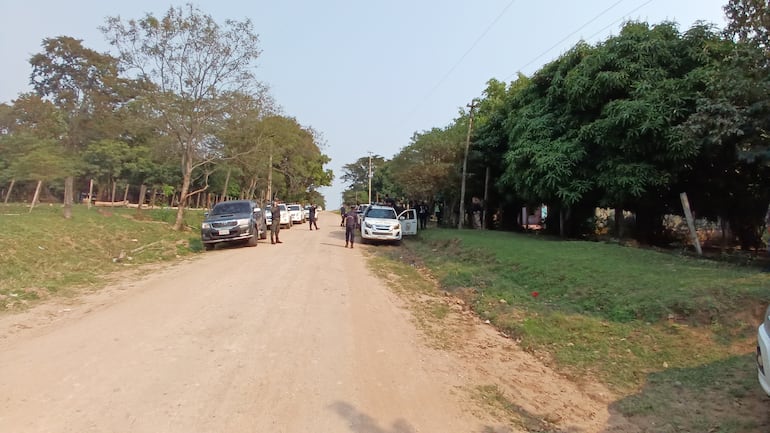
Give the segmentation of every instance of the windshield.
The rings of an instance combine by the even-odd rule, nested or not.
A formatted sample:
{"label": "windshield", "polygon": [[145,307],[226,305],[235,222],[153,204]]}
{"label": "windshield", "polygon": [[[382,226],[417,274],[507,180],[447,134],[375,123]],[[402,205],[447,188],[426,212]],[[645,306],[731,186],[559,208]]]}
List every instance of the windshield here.
{"label": "windshield", "polygon": [[211,213],[214,215],[230,214],[243,213],[251,213],[251,205],[246,202],[223,202],[216,205],[213,209]]}
{"label": "windshield", "polygon": [[299,205],[290,205],[288,206],[289,210],[293,210],[294,211],[299,210],[301,209]]}
{"label": "windshield", "polygon": [[371,208],[366,214],[366,217],[369,218],[395,219],[397,218],[394,209],[390,208]]}

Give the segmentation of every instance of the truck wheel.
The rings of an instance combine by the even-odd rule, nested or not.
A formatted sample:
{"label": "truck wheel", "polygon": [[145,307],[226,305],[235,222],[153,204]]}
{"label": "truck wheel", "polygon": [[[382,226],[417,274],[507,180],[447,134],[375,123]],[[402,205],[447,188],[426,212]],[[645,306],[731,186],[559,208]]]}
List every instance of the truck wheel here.
{"label": "truck wheel", "polygon": [[253,228],[253,234],[248,240],[248,245],[249,247],[253,247],[257,246],[259,236],[256,228]]}

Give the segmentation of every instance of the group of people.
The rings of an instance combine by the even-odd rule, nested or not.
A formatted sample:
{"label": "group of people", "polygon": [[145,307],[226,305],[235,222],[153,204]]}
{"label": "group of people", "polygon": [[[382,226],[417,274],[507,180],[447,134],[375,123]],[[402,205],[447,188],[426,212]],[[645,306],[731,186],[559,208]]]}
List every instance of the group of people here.
{"label": "group of people", "polygon": [[[345,248],[354,248],[355,233],[358,226],[358,220],[357,205],[352,205],[346,206],[343,204],[340,209],[340,213],[341,217],[340,226],[345,228]],[[427,228],[427,224],[430,218],[431,214],[435,214],[438,223],[440,224],[443,208],[439,203],[436,203],[432,213],[431,209],[425,201],[418,203],[410,202],[406,208],[413,208],[417,210],[419,228],[423,230]],[[272,223],[270,229],[271,244],[279,244],[283,242],[279,240],[280,226],[280,200],[274,199],[271,206],[272,216]],[[311,203],[309,211],[309,230],[319,230],[317,223],[317,206]],[[387,195],[384,201],[385,205],[392,206],[398,213],[405,208]]]}

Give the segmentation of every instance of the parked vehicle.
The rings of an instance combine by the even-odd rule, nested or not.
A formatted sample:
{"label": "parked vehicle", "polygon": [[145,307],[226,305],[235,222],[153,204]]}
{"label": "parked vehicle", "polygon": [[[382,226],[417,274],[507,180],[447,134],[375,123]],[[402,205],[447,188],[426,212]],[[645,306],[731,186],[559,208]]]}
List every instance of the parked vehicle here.
{"label": "parked vehicle", "polygon": [[265,215],[253,200],[234,200],[217,203],[210,211],[204,214],[204,220],[201,226],[201,239],[206,250],[213,250],[218,243],[244,241],[250,246],[256,246],[258,239],[265,239],[267,235],[267,225]]}
{"label": "parked vehicle", "polygon": [[760,385],[766,394],[770,397],[770,369],[770,342],[770,305],[766,310],[762,324],[759,325],[758,329],[757,338],[756,361],[758,373],[758,380]]}
{"label": "parked vehicle", "polygon": [[[292,224],[291,219],[287,206],[284,204],[279,204],[280,214],[280,224],[281,228],[291,228]],[[267,205],[266,210],[266,215],[267,225],[269,228],[272,224],[272,205]]]}
{"label": "parked vehicle", "polygon": [[304,218],[306,221],[310,219],[310,205],[305,205],[303,210],[303,214]]}
{"label": "parked vehicle", "polygon": [[417,213],[415,209],[407,209],[397,215],[395,209],[389,206],[369,205],[363,215],[360,228],[362,243],[373,241],[385,241],[399,244],[404,235],[417,235]]}
{"label": "parked vehicle", "polygon": [[359,204],[356,209],[357,217],[358,215],[357,227],[360,228],[364,213],[369,206],[369,202],[365,204]]}
{"label": "parked vehicle", "polygon": [[301,224],[305,222],[304,212],[302,206],[298,204],[288,204],[287,206],[289,213],[291,217],[291,224]]}

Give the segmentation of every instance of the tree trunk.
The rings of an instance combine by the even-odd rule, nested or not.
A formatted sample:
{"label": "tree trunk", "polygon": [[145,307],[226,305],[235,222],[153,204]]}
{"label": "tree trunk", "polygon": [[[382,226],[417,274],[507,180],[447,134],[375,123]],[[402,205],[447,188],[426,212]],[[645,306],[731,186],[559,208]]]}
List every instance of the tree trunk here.
{"label": "tree trunk", "polygon": [[31,203],[30,206],[29,212],[31,212],[35,205],[38,199],[42,184],[42,180],[39,180],[37,184],[35,192]]}
{"label": "tree trunk", "polygon": [[127,203],[128,197],[129,188],[129,184],[126,184],[123,200],[124,204]]}
{"label": "tree trunk", "polygon": [[727,218],[721,218],[720,216],[719,220],[721,231],[721,235],[720,250],[723,255],[726,251],[728,246],[729,234],[730,229],[729,228],[729,223]]}
{"label": "tree trunk", "polygon": [[7,204],[13,188],[15,184],[15,179],[11,179],[11,181],[7,192],[4,201],[4,203]]}
{"label": "tree trunk", "polygon": [[90,209],[93,199],[93,188],[94,184],[93,179],[90,179],[89,184],[89,191],[87,199],[88,205],[87,204],[88,209]]}
{"label": "tree trunk", "polygon": [[229,167],[226,176],[222,193],[223,197],[227,197],[227,193],[232,169],[230,168]]}
{"label": "tree trunk", "polygon": [[144,203],[144,199],[146,194],[147,188],[145,184],[140,185],[140,192],[138,200],[137,212],[141,210]]}
{"label": "tree trunk", "polygon": [[65,179],[64,187],[65,185],[64,198],[64,202],[63,215],[65,219],[72,219],[72,212],[74,183],[74,179],[72,176],[68,176]]}
{"label": "tree trunk", "polygon": [[614,212],[614,228],[615,234],[620,241],[623,237],[622,229],[623,211],[620,207],[615,207]]}
{"label": "tree trunk", "polygon": [[114,180],[112,183],[111,195],[110,198],[111,206],[114,205],[115,200],[116,188],[116,183]]}
{"label": "tree trunk", "polygon": [[155,187],[154,186],[151,190],[151,195],[149,205],[150,208],[154,208],[155,207],[156,199],[156,192],[157,192]]}
{"label": "tree trunk", "polygon": [[184,226],[184,218],[185,204],[191,181],[193,168],[192,165],[192,155],[188,155],[184,158],[183,165],[183,178],[182,187],[180,194],[176,220],[173,227],[174,230],[181,231]]}
{"label": "tree trunk", "polygon": [[486,168],[485,175],[484,194],[483,201],[482,224],[482,229],[487,229],[487,219],[489,208],[488,209],[489,192],[490,172],[490,168],[488,165]]}

